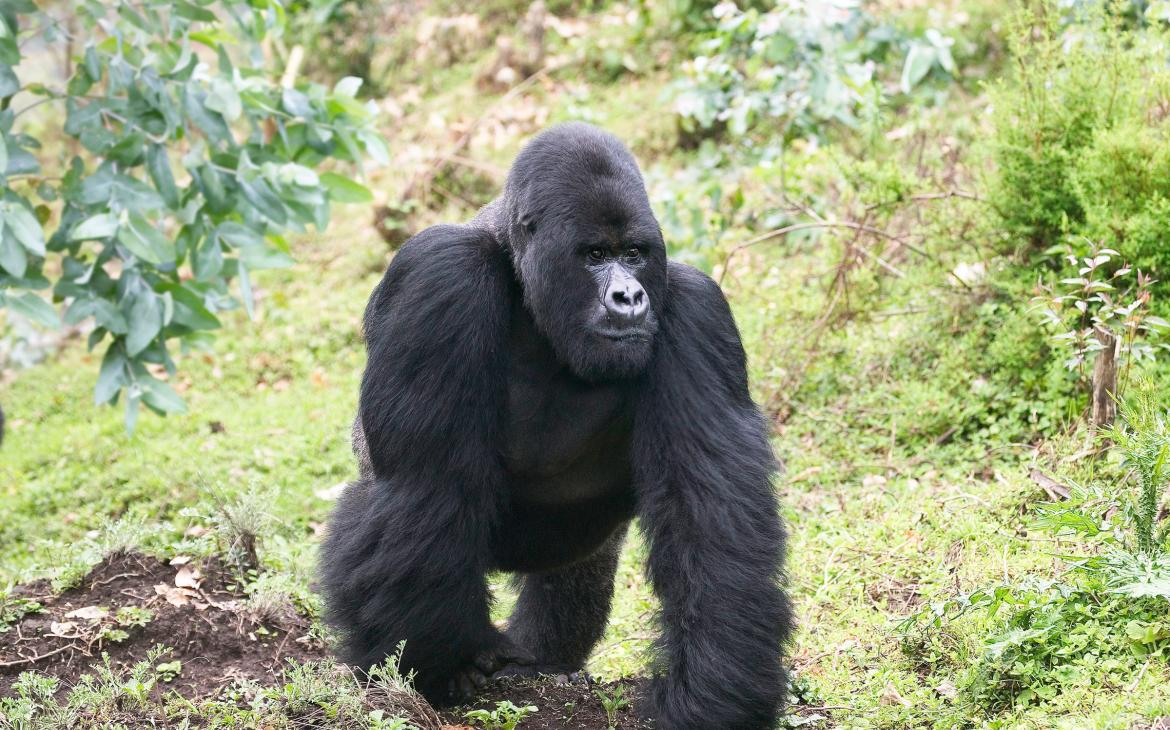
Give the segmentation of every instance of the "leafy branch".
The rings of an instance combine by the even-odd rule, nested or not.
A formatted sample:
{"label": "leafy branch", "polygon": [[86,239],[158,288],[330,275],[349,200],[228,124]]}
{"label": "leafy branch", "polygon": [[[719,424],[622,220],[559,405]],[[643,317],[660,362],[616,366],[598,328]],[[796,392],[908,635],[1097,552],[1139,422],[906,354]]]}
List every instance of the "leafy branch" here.
{"label": "leafy branch", "polygon": [[[365,158],[388,163],[388,149],[376,132],[374,107],[356,99],[360,79],[344,78],[331,89],[295,81],[294,75],[267,66],[266,42],[283,34],[286,21],[284,6],[274,0],[239,2],[211,0],[86,0],[71,5],[68,22],[41,9],[30,0],[10,0],[0,6],[0,250],[0,307],[49,327],[89,324],[88,348],[105,347],[95,390],[95,402],[114,404],[124,397],[127,429],[132,430],[141,404],[160,414],[183,412],[185,403],[165,379],[177,371],[172,351],[208,347],[221,323],[218,313],[242,307],[252,315],[252,272],[292,264],[286,234],[328,226],[331,203],[369,201],[365,186],[324,167],[330,160],[359,164]],[[61,84],[21,80],[55,53],[68,57],[71,71]]]}

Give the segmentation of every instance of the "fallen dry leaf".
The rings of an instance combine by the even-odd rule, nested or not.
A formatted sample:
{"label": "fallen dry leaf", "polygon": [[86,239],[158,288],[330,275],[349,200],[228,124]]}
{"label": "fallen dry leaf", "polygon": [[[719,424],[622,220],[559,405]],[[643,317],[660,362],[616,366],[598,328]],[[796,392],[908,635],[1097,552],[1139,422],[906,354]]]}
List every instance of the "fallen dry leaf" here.
{"label": "fallen dry leaf", "polygon": [[955,684],[949,680],[945,680],[936,687],[937,693],[946,699],[952,701],[956,700],[958,696],[958,690]]}
{"label": "fallen dry leaf", "polygon": [[156,594],[164,597],[167,602],[177,607],[185,606],[190,603],[191,599],[198,596],[197,592],[189,589],[170,586],[163,584],[157,584],[154,588]]}
{"label": "fallen dry leaf", "polygon": [[73,618],[91,620],[99,620],[108,614],[108,610],[104,607],[95,605],[91,605],[71,611],[65,614],[65,618]]}
{"label": "fallen dry leaf", "polygon": [[887,479],[881,475],[872,474],[864,477],[862,483],[864,488],[869,489],[880,488],[887,484]]}
{"label": "fallen dry leaf", "polygon": [[189,565],[182,565],[178,571],[174,580],[175,586],[181,588],[197,589],[201,582],[202,576],[201,572],[197,567]]}
{"label": "fallen dry leaf", "polygon": [[881,705],[890,706],[896,704],[911,708],[912,704],[900,694],[891,681],[886,686],[880,699]]}
{"label": "fallen dry leaf", "polygon": [[1071,493],[1070,487],[1057,481],[1038,469],[1032,469],[1029,474],[1034,483],[1042,488],[1050,500],[1057,501],[1068,499]]}
{"label": "fallen dry leaf", "polygon": [[50,628],[50,634],[62,638],[77,638],[79,634],[76,623],[71,621],[58,622],[52,621]]}
{"label": "fallen dry leaf", "polygon": [[179,566],[188,564],[192,559],[190,556],[184,556],[180,555],[173,558],[168,562],[172,566]]}

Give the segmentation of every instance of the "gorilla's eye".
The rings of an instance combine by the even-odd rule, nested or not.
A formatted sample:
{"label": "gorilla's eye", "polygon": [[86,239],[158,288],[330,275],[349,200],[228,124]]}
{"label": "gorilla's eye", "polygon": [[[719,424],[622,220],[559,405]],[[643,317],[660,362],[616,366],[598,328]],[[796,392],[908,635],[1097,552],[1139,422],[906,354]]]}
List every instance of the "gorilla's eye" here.
{"label": "gorilla's eye", "polygon": [[596,261],[600,261],[604,260],[605,256],[605,252],[603,248],[599,247],[593,247],[588,250],[588,255],[591,260]]}
{"label": "gorilla's eye", "polygon": [[641,253],[637,247],[629,247],[626,252],[626,257],[632,260],[635,260],[639,258]]}

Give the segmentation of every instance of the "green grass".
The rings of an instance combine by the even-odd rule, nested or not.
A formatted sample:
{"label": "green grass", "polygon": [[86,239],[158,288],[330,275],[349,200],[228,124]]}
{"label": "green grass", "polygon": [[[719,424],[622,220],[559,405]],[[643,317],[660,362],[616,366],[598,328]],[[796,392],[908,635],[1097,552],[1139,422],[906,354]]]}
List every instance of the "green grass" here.
{"label": "green grass", "polygon": [[[952,201],[881,219],[874,224],[910,231],[931,256],[898,255],[899,279],[860,265],[850,274],[850,298],[821,330],[816,324],[830,302],[828,282],[847,236],[830,233],[758,247],[739,259],[724,284],[743,332],[757,397],[776,419],[775,449],[788,465],[780,484],[790,535],[789,583],[801,626],[791,655],[804,701],[823,706],[839,727],[1131,727],[1139,719],[1170,714],[1170,680],[1164,660],[1151,660],[1122,684],[1077,687],[1040,704],[992,714],[956,689],[996,619],[978,614],[929,636],[915,648],[896,628],[904,618],[934,601],[1027,576],[1055,577],[1063,571],[1058,544],[1031,528],[1031,506],[1044,496],[1026,475],[1032,462],[1082,468],[1062,459],[1084,445],[1078,436],[1063,437],[1076,408],[1037,400],[1053,388],[1046,355],[1020,346],[1037,326],[1015,296],[988,284],[972,292],[956,288],[948,273],[958,264],[982,259],[988,212],[978,204]],[[11,427],[0,455],[0,582],[71,571],[87,539],[121,517],[145,521],[151,550],[173,551],[192,519],[183,509],[208,504],[210,489],[226,495],[252,488],[267,490],[276,526],[260,549],[266,566],[308,590],[320,531],[333,502],[318,494],[355,475],[347,439],[364,358],[359,316],[390,255],[370,226],[366,208],[342,207],[328,232],[295,241],[296,267],[258,276],[256,318],[231,313],[213,351],[183,356],[176,385],[189,403],[189,415],[164,419],[144,414],[132,438],[125,433],[120,412],[91,404],[98,359],[75,340],[44,364],[18,373],[1,397]],[[661,94],[669,74],[653,71],[612,84],[557,83],[532,95],[554,120],[584,116],[623,135],[643,160],[651,180],[667,180],[701,164],[702,152],[671,150],[669,116],[644,121],[644,105]],[[612,621],[588,668],[605,678],[643,673],[655,603],[642,570],[646,547],[635,533],[623,554]],[[915,193],[945,188],[941,144],[975,145],[981,100],[957,96],[947,107],[898,119],[914,133],[876,149],[891,164],[905,170],[920,132],[930,151],[914,173]],[[785,186],[812,206],[847,220],[873,191],[849,152],[795,148]],[[391,138],[442,148],[451,135],[432,126],[430,112],[460,108],[474,116],[493,101],[476,89],[470,64],[444,72]],[[745,188],[747,209],[762,215],[776,204],[778,178],[774,168],[725,171]],[[500,147],[473,148],[463,154],[504,167],[530,130],[521,127]],[[465,218],[472,212],[449,200],[423,215],[424,222]],[[392,171],[373,181],[392,200],[406,181]],[[733,244],[766,228],[738,223],[726,235]],[[500,576],[497,616],[504,617],[513,599]],[[974,185],[975,174],[962,167],[958,183]]]}

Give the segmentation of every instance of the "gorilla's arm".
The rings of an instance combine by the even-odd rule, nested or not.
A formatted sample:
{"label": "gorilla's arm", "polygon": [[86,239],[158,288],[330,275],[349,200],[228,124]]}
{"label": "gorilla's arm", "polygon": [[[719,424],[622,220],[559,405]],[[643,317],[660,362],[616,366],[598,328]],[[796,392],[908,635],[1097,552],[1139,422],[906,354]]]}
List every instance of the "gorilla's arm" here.
{"label": "gorilla's arm", "polygon": [[689,266],[669,265],[669,301],[639,414],[633,450],[641,525],[650,542],[649,573],[662,604],[662,634],[657,645],[657,672],[652,699],[659,726],[668,730],[772,728],[786,692],[781,650],[791,630],[790,608],[778,584],[784,553],[784,537],[771,480],[776,465],[767,440],[767,427],[748,391],[744,351],[727,303],[716,283]]}
{"label": "gorilla's arm", "polygon": [[486,232],[462,226],[438,226],[418,234],[399,251],[370,300],[365,320],[368,360],[360,394],[360,419],[373,472],[347,489],[335,513],[322,555],[322,578],[330,623],[340,629],[344,659],[363,668],[382,661],[405,638],[404,669],[416,669],[419,688],[432,699],[444,699],[453,675],[500,646],[501,634],[491,625],[485,573],[503,489],[499,442],[510,294],[505,255]]}

